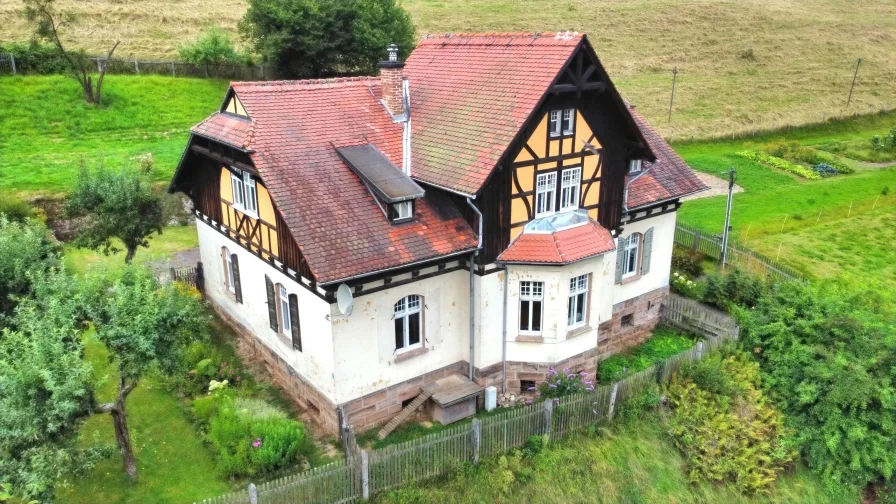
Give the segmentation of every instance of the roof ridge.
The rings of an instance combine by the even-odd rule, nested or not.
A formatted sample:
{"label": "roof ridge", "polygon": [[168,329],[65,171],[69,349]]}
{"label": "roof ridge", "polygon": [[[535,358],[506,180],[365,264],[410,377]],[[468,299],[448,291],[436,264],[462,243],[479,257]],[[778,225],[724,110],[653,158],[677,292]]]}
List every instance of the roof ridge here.
{"label": "roof ridge", "polygon": [[585,33],[565,31],[542,31],[540,32],[471,32],[426,34],[421,38],[420,43],[428,41],[444,40],[454,40],[478,38],[506,38],[529,39],[577,40],[585,37]]}
{"label": "roof ridge", "polygon": [[257,81],[240,81],[232,82],[230,86],[239,87],[247,87],[251,86],[262,87],[287,86],[306,86],[326,84],[334,84],[360,82],[380,81],[382,79],[378,76],[351,76],[349,77],[339,77],[289,80]]}

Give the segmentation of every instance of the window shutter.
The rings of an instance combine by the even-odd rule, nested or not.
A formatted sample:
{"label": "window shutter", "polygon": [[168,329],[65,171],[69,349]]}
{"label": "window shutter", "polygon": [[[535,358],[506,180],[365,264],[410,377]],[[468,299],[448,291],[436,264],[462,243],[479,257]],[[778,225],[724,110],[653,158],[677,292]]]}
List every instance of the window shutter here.
{"label": "window shutter", "polygon": [[240,274],[238,262],[238,257],[235,253],[231,255],[231,260],[233,271],[233,280],[236,301],[242,304],[243,300],[241,291],[241,287]]}
{"label": "window shutter", "polygon": [[650,227],[643,235],[643,243],[640,274],[643,275],[649,273],[652,247],[652,240],[654,228]]}
{"label": "window shutter", "polygon": [[617,245],[616,268],[615,277],[615,283],[617,284],[621,283],[622,279],[624,262],[625,262],[625,251],[627,242],[627,238],[619,237]]}
{"label": "window shutter", "polygon": [[265,275],[266,290],[270,327],[273,331],[278,332],[279,330],[279,322],[277,314],[277,298],[276,300],[274,285],[269,276]]}
{"label": "window shutter", "polygon": [[289,311],[291,327],[293,348],[301,352],[302,350],[301,336],[298,305],[297,294],[290,294],[288,298],[289,300]]}

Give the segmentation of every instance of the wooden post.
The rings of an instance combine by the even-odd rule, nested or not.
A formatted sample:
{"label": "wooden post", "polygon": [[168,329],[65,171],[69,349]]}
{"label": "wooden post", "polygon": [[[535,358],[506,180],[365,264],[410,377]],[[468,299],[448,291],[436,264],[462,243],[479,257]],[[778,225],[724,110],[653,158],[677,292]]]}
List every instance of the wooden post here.
{"label": "wooden post", "polygon": [[611,392],[609,409],[608,416],[609,419],[612,420],[615,410],[615,405],[617,396],[618,388],[618,382],[614,382],[612,386]]}
{"label": "wooden post", "polygon": [[695,254],[698,250],[698,246],[700,238],[701,233],[699,229],[694,230],[694,239],[693,243],[692,250]]}
{"label": "wooden post", "polygon": [[14,55],[11,53],[9,53],[10,60],[11,64],[12,73],[14,76],[17,72],[16,71],[16,67]]}
{"label": "wooden post", "polygon": [[478,464],[480,460],[481,434],[481,421],[477,418],[472,419],[472,428],[471,432],[472,438],[472,452],[473,461],[474,465]]}
{"label": "wooden post", "polygon": [[549,441],[550,435],[552,428],[553,401],[554,399],[547,399],[544,403],[544,410],[545,430],[544,434]]}
{"label": "wooden post", "polygon": [[258,504],[258,496],[257,487],[252,483],[250,483],[248,488],[249,500],[250,504]]}
{"label": "wooden post", "polygon": [[138,60],[135,59],[134,62],[135,69],[135,73],[139,74],[140,72],[139,68],[139,64]]}
{"label": "wooden post", "polygon": [[171,62],[170,64],[171,72],[172,76],[175,76],[176,74],[175,70],[175,66],[174,62]]}
{"label": "wooden post", "polygon": [[363,500],[369,500],[370,495],[369,486],[369,464],[367,452],[365,450],[361,450],[360,456],[360,460],[362,495]]}
{"label": "wooden post", "polygon": [[699,341],[697,344],[697,360],[702,360],[703,354],[703,341]]}

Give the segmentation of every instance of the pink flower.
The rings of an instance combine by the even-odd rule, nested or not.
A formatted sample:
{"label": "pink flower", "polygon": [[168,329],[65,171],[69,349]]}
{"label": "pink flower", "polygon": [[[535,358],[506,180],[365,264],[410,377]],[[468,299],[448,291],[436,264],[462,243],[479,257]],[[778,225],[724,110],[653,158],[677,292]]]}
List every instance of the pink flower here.
{"label": "pink flower", "polygon": [[261,447],[262,443],[262,439],[263,438],[259,437],[252,443],[253,448],[257,448]]}

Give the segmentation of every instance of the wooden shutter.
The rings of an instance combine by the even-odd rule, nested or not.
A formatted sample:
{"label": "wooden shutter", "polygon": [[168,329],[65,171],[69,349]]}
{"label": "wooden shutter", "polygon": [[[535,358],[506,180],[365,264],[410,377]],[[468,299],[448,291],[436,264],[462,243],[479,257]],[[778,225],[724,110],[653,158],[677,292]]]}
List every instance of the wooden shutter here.
{"label": "wooden shutter", "polygon": [[231,255],[231,260],[233,272],[233,277],[232,279],[234,287],[236,301],[241,304],[243,301],[241,290],[240,271],[239,273],[238,257],[235,253]]}
{"label": "wooden shutter", "polygon": [[293,348],[301,352],[302,350],[301,335],[299,315],[297,295],[291,293],[288,297],[289,303],[289,311]]}
{"label": "wooden shutter", "polygon": [[653,228],[652,226],[643,234],[643,245],[641,253],[642,254],[641,261],[641,267],[640,274],[643,275],[649,273],[652,248]]}
{"label": "wooden shutter", "polygon": [[622,279],[623,272],[625,251],[627,242],[627,238],[619,237],[617,247],[616,266],[615,279],[615,283],[617,284],[621,283]]}
{"label": "wooden shutter", "polygon": [[274,285],[269,276],[265,275],[266,290],[270,327],[274,332],[279,332],[279,323],[277,311],[277,298],[276,298]]}

